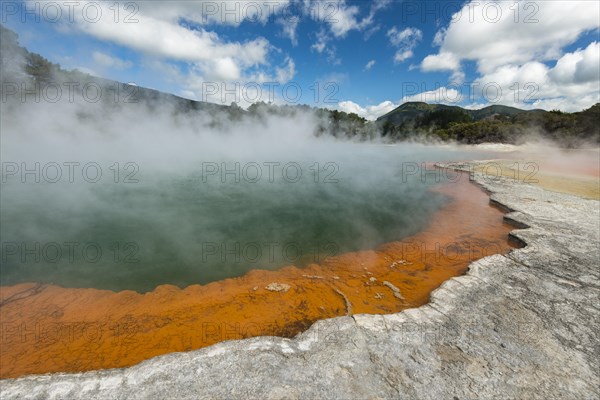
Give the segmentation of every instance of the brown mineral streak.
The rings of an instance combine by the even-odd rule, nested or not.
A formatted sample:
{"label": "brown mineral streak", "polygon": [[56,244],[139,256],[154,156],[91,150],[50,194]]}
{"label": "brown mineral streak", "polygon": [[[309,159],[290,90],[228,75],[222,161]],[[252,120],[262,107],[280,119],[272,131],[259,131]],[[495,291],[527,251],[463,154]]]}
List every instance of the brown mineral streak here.
{"label": "brown mineral streak", "polygon": [[[223,280],[204,285],[192,285],[183,289],[170,285],[159,286],[154,291],[142,294],[132,291],[111,292],[107,290],[67,288],[29,283],[0,288],[0,314],[2,325],[0,360],[0,378],[12,378],[29,374],[82,371],[130,366],[161,354],[198,349],[225,340],[264,335],[291,337],[305,330],[316,320],[351,314],[387,314],[422,305],[428,301],[430,293],[448,279],[464,273],[472,261],[486,255],[508,252],[512,247],[508,240],[509,225],[503,222],[502,211],[490,206],[488,197],[464,175],[458,181],[433,189],[450,197],[449,203],[436,213],[425,230],[400,242],[387,243],[374,250],[352,252],[325,259],[321,264],[311,264],[304,268],[290,266],[274,271],[254,270],[241,277]],[[289,290],[271,290],[266,289],[271,283],[288,284]],[[464,250],[458,253],[456,245]]]}

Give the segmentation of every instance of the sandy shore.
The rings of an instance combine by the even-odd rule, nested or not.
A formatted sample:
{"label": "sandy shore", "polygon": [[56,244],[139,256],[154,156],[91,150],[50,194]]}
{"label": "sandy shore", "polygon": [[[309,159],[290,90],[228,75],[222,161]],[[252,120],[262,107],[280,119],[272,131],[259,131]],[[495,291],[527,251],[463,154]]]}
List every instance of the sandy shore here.
{"label": "sandy shore", "polygon": [[539,186],[546,189],[557,192],[570,194],[589,199],[600,200],[600,178],[596,169],[592,168],[582,168],[578,169],[571,166],[563,166],[551,164],[549,161],[531,161],[531,159],[526,159],[504,160],[501,159],[497,160],[489,160],[481,163],[473,169],[481,174],[488,180],[492,180],[499,175],[509,179]]}

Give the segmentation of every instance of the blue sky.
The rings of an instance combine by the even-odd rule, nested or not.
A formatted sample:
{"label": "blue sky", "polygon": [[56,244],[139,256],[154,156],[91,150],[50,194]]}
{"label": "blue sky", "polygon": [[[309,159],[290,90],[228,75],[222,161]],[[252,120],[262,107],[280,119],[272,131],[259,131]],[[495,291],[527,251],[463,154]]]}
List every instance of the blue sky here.
{"label": "blue sky", "polygon": [[599,101],[600,80],[599,29],[599,1],[441,1],[325,1],[297,0],[263,1],[195,1],[95,2],[84,1],[2,2],[2,23],[18,33],[22,45],[69,69],[75,68],[100,76],[166,91],[185,97],[229,104],[234,101],[245,107],[255,100],[306,104],[344,110],[373,119],[406,101],[440,102],[475,108],[496,103],[528,108],[562,109],[568,111],[578,111]]}

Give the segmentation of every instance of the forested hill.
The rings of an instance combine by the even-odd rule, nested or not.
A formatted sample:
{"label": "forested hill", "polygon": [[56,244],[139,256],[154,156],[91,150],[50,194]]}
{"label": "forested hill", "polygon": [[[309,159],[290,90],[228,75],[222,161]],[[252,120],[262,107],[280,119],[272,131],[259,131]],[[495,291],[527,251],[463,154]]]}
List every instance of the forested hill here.
{"label": "forested hill", "polygon": [[500,105],[494,105],[476,110],[466,109],[456,106],[411,102],[403,104],[377,120],[383,137],[391,141],[398,141],[424,137],[439,139],[444,141],[449,140],[472,144],[486,142],[517,143],[527,138],[540,137],[554,141],[562,146],[577,147],[584,145],[596,145],[600,143],[600,103],[586,110],[574,113],[565,113],[560,111],[526,110]]}
{"label": "forested hill", "polygon": [[[456,115],[464,115],[470,120],[477,121],[495,115],[511,116],[523,113],[528,111],[517,108],[501,105],[493,105],[480,109],[475,110],[462,108],[458,106],[454,106],[442,104],[430,104],[423,102],[406,102],[388,113],[378,118],[379,123],[389,121],[397,125],[399,125],[405,122],[415,121],[419,118],[422,118],[431,115],[445,115],[449,116]],[[544,112],[544,110],[534,110],[537,112]]]}

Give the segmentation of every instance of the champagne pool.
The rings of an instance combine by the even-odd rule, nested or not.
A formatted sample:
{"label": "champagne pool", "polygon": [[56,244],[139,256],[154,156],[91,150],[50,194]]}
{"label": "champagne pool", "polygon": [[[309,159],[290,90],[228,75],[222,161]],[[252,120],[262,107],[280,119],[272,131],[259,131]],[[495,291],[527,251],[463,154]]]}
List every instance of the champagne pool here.
{"label": "champagne pool", "polygon": [[94,184],[83,180],[51,182],[14,178],[2,183],[1,199],[4,211],[1,216],[2,256],[1,284],[5,286],[25,282],[53,283],[62,287],[149,291],[164,283],[183,287],[241,276],[253,269],[277,269],[288,265],[305,266],[345,252],[368,249],[412,235],[424,228],[433,214],[446,202],[442,194],[430,191],[431,187],[448,180],[447,175],[428,166],[425,177],[421,173],[421,162],[459,160],[483,155],[449,148],[406,144],[396,146],[338,143],[332,156],[309,156],[298,154],[295,158],[234,160],[203,157],[181,168],[161,169],[148,162],[136,164],[136,175],[127,181],[115,178],[107,162],[103,178]]}

